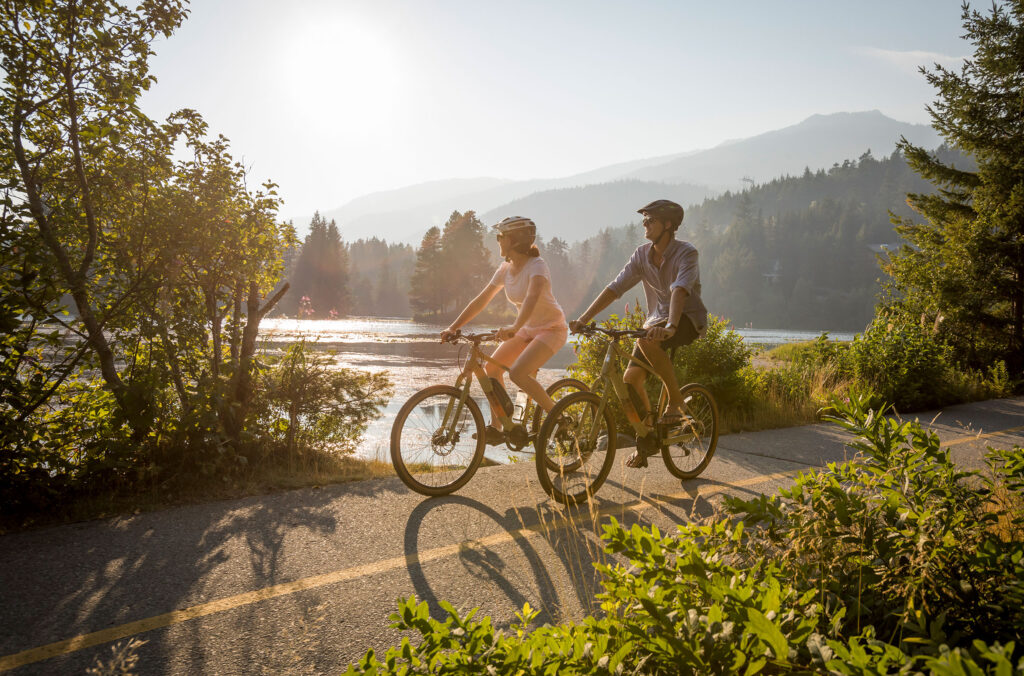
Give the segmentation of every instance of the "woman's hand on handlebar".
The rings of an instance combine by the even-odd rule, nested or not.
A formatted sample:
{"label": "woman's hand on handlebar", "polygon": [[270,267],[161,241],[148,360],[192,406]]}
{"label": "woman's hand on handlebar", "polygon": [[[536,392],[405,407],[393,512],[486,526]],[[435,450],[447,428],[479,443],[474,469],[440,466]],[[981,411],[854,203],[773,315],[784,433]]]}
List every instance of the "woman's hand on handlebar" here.
{"label": "woman's hand on handlebar", "polygon": [[497,340],[502,341],[508,340],[514,337],[517,331],[513,326],[506,326],[500,328],[496,330],[494,335]]}

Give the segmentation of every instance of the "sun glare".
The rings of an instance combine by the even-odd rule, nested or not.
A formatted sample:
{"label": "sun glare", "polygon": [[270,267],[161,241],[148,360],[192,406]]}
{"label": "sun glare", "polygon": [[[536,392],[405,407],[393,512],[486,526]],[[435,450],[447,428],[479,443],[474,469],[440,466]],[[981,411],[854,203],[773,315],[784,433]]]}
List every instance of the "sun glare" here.
{"label": "sun glare", "polygon": [[355,131],[363,133],[387,130],[398,108],[400,88],[402,78],[396,46],[390,36],[369,26],[341,18],[307,23],[292,31],[278,63],[280,69],[279,81],[290,110],[304,124],[311,124],[319,130],[343,135]]}

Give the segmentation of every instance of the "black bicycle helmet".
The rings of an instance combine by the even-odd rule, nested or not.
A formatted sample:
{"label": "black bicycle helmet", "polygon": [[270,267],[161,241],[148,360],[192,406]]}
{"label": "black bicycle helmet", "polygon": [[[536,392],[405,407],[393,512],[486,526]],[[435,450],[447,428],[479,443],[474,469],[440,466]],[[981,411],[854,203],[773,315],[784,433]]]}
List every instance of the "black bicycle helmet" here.
{"label": "black bicycle helmet", "polygon": [[684,216],[684,209],[679,204],[669,200],[660,199],[652,202],[640,208],[637,212],[644,215],[650,215],[660,220],[668,222],[673,229],[677,229],[682,223]]}

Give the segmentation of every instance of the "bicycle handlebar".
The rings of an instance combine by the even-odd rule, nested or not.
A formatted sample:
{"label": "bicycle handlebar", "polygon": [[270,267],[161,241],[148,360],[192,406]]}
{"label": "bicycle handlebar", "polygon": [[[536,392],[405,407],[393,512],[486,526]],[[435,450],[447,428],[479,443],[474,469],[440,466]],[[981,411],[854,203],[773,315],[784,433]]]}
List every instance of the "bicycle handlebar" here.
{"label": "bicycle handlebar", "polygon": [[647,329],[627,329],[623,330],[607,329],[593,324],[589,324],[582,327],[574,333],[585,335],[603,334],[614,339],[626,337],[631,338],[639,338],[647,335]]}
{"label": "bicycle handlebar", "polygon": [[460,341],[470,342],[476,344],[483,342],[497,339],[497,331],[493,331],[480,333],[464,333],[459,329],[451,338],[442,342],[456,343]]}

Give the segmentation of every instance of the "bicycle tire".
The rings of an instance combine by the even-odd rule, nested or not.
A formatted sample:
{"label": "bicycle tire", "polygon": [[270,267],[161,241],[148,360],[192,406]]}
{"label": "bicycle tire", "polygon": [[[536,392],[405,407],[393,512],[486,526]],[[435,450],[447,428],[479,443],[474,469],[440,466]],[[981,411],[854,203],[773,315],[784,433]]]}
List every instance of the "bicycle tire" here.
{"label": "bicycle tire", "polygon": [[[437,385],[423,389],[411,396],[398,412],[392,427],[390,451],[393,466],[404,484],[414,491],[427,496],[440,496],[449,494],[463,487],[473,476],[483,460],[486,442],[484,420],[478,404],[470,398],[466,399],[457,427],[455,439],[438,439],[437,435],[447,407],[457,401],[463,391],[453,386]],[[418,424],[412,424],[409,419],[418,412],[415,418]]]}
{"label": "bicycle tire", "polygon": [[719,426],[717,405],[711,392],[703,385],[692,383],[682,387],[680,392],[686,404],[686,412],[690,419],[691,431],[694,437],[689,442],[673,445],[662,445],[662,456],[669,473],[680,479],[691,479],[700,475],[707,467],[714,455],[717,445]]}
{"label": "bicycle tire", "polygon": [[[583,382],[577,379],[571,378],[562,378],[550,384],[546,389],[546,393],[556,402],[573,391],[589,391],[589,387]],[[529,412],[527,432],[532,436],[538,435],[544,418],[544,410],[533,401],[531,400],[530,405],[533,410]]]}
{"label": "bicycle tire", "polygon": [[578,504],[593,496],[606,479],[614,463],[617,435],[614,419],[609,407],[605,407],[599,419],[596,415],[602,404],[602,398],[591,392],[576,392],[561,398],[543,422],[536,446],[536,467],[541,486],[550,497],[564,504]]}

